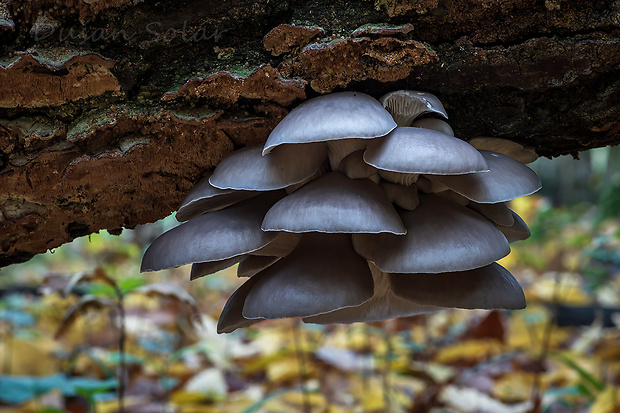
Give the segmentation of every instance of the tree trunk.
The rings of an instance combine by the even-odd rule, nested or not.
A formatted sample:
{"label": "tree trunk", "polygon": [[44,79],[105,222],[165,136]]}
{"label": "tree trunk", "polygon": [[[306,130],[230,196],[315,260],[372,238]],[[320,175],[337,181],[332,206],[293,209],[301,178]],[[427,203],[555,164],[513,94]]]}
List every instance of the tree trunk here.
{"label": "tree trunk", "polygon": [[78,237],[106,228],[113,233],[162,218],[174,211],[190,187],[235,148],[266,141],[269,132],[290,109],[309,97],[340,90],[362,91],[377,97],[392,89],[430,90],[442,100],[458,137],[499,136],[533,146],[540,156],[555,156],[620,143],[620,75],[620,5],[619,1],[545,0],[398,0],[230,1],[44,0],[22,1],[0,0],[0,266],[19,262]]}

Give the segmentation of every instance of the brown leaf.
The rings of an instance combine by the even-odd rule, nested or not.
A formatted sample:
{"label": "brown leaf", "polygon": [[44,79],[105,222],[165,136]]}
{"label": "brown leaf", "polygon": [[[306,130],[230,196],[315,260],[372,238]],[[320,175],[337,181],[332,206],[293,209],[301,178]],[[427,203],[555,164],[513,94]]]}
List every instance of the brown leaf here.
{"label": "brown leaf", "polygon": [[64,335],[69,328],[73,325],[81,313],[91,310],[100,310],[104,308],[114,307],[116,304],[112,300],[104,298],[92,296],[93,295],[85,295],[75,305],[68,310],[55,333],[54,337],[57,339]]}
{"label": "brown leaf", "polygon": [[97,267],[92,273],[84,272],[80,272],[73,274],[65,288],[62,296],[68,296],[72,292],[76,285],[82,282],[92,282],[99,281],[109,285],[115,288],[117,285],[115,281],[107,275],[107,273],[101,267]]}
{"label": "brown leaf", "polygon": [[197,304],[194,299],[189,293],[179,286],[171,283],[154,283],[140,287],[135,292],[144,294],[153,297],[164,297],[178,301],[187,305],[191,308],[194,313],[199,314],[200,312]]}

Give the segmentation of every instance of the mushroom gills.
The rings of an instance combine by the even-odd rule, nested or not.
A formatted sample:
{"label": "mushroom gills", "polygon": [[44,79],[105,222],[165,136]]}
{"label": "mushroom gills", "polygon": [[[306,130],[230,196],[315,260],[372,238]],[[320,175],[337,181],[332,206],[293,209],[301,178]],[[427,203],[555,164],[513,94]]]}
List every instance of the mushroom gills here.
{"label": "mushroom gills", "polygon": [[413,123],[415,119],[422,115],[429,113],[433,113],[441,116],[447,119],[448,117],[441,101],[434,95],[430,93],[417,91],[400,90],[387,93],[378,100],[391,114],[399,127],[409,126]]}

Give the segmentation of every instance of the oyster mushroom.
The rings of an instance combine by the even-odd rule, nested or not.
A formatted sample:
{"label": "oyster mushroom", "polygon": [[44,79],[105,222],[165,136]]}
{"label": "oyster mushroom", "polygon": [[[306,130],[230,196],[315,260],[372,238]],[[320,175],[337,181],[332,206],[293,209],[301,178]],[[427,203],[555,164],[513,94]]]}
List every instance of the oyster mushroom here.
{"label": "oyster mushroom", "polygon": [[265,231],[281,231],[301,233],[306,232],[345,233],[374,233],[387,232],[395,234],[402,234],[406,232],[401,220],[385,194],[378,186],[368,179],[353,180],[337,172],[331,172],[311,182],[275,204],[266,214],[261,227]]}
{"label": "oyster mushroom", "polygon": [[380,102],[392,115],[399,127],[407,126],[411,126],[415,119],[422,115],[429,113],[437,114],[448,120],[448,116],[440,100],[433,94],[426,92],[401,90],[388,93],[379,99]]}
{"label": "oyster mushroom", "polygon": [[180,222],[186,221],[202,214],[219,210],[227,207],[238,202],[258,195],[261,192],[253,191],[243,191],[230,189],[224,190],[212,186],[209,181],[211,174],[200,180],[188,194],[183,201],[176,214],[176,219]]}
{"label": "oyster mushroom", "polygon": [[497,225],[497,227],[504,235],[508,241],[510,243],[529,238],[531,235],[530,231],[523,219],[513,211],[511,211],[514,221],[512,225],[508,226]]}
{"label": "oyster mushroom", "polygon": [[416,127],[438,131],[450,136],[454,136],[454,132],[448,123],[440,119],[432,118],[424,118],[418,120],[414,122],[411,126]]}
{"label": "oyster mushroom", "polygon": [[390,273],[438,273],[468,270],[485,266],[508,255],[510,248],[504,235],[488,220],[471,210],[448,201],[435,195],[420,196],[420,206],[413,211],[402,211],[400,214],[408,233],[403,236],[388,234],[353,234],[353,240],[356,251],[365,258],[375,263],[380,270]]}
{"label": "oyster mushroom", "polygon": [[370,299],[373,294],[373,284],[372,277],[365,260],[356,254],[353,248],[350,235],[340,234],[305,234],[294,251],[254,277],[258,278],[247,295],[242,313],[246,319],[265,318],[304,317],[321,314],[341,308],[357,306]]}
{"label": "oyster mushroom", "polygon": [[237,277],[251,277],[257,274],[272,265],[276,262],[281,259],[281,257],[265,256],[261,256],[249,254],[240,262],[237,271]]}
{"label": "oyster mushroom", "polygon": [[510,157],[524,164],[527,164],[533,162],[539,158],[535,150],[530,146],[502,138],[484,137],[478,137],[470,140],[468,142],[477,149],[482,150],[486,150],[501,153]]}
{"label": "oyster mushroom", "polygon": [[238,263],[237,276],[250,278],[231,295],[220,316],[217,332],[230,332],[268,318],[298,317],[313,323],[370,321],[435,311],[445,307],[518,309],[524,306],[523,291],[509,272],[494,262],[510,253],[509,243],[530,236],[526,224],[503,202],[536,191],[541,183],[531,170],[510,157],[498,153],[480,150],[457,138],[448,124],[437,117],[448,119],[444,107],[435,96],[422,92],[400,91],[386,95],[379,102],[364,93],[346,92],[313,98],[290,112],[273,130],[264,147],[243,148],[221,162],[212,175],[200,181],[182,203],[176,218],[187,222],[159,237],[145,252],[141,270],[150,271],[192,263],[192,280]]}
{"label": "oyster mushroom", "polygon": [[213,174],[209,179],[210,184],[216,188],[223,189],[262,191],[268,191],[285,188],[289,186],[301,183],[314,176],[321,167],[327,156],[325,144],[319,143],[308,143],[310,144],[286,145],[281,145],[265,156],[261,154],[262,148],[258,146],[238,150],[225,159],[218,165]]}
{"label": "oyster mushroom", "polygon": [[475,173],[456,176],[440,174],[426,175],[428,179],[445,186],[457,193],[473,201],[480,203],[494,203],[505,202],[521,196],[529,195],[539,190],[542,185],[535,172],[519,162],[505,155],[499,153],[482,150],[480,152],[488,164],[490,171],[483,174]]}
{"label": "oyster mushroom", "polygon": [[421,305],[432,305],[446,307],[469,309],[520,309],[525,308],[525,298],[522,288],[510,272],[497,263],[493,263],[487,266],[466,271],[453,272],[437,274],[390,274],[389,278],[394,291],[397,296]]}
{"label": "oyster mushroom", "polygon": [[382,139],[370,142],[364,154],[365,162],[381,170],[401,173],[416,174],[453,175],[469,174],[488,171],[487,161],[475,148],[461,140],[437,131],[413,127],[399,127]]}
{"label": "oyster mushroom", "polygon": [[199,216],[165,233],[156,239],[145,252],[142,262],[141,271],[155,271],[193,263],[209,262],[225,260],[258,250],[271,242],[277,237],[278,233],[262,231],[260,226],[263,218],[269,208],[284,195],[281,191],[266,193],[255,198],[243,201],[228,208]]}
{"label": "oyster mushroom", "polygon": [[357,92],[342,92],[321,96],[307,101],[290,112],[274,129],[269,136],[263,150],[263,154],[269,154],[275,147],[285,144],[294,144],[314,142],[327,142],[330,161],[332,170],[337,170],[340,160],[350,153],[364,148],[367,140],[384,136],[395,128],[396,124],[390,115],[377,100],[365,94]]}
{"label": "oyster mushroom", "polygon": [[442,308],[435,306],[423,305],[411,302],[397,295],[388,275],[380,270],[374,264],[369,263],[374,283],[374,292],[371,298],[360,305],[347,308],[339,309],[320,315],[310,317],[306,317],[302,320],[307,323],[323,324],[340,323],[369,322],[379,321],[391,318],[399,317],[403,317],[428,313],[440,310]]}

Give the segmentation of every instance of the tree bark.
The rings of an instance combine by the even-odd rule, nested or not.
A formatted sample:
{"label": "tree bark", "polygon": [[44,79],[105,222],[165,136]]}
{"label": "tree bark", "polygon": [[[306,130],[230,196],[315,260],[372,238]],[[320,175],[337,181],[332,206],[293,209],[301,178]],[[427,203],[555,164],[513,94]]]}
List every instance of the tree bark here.
{"label": "tree bark", "polygon": [[235,148],[264,142],[270,131],[289,110],[307,98],[334,91],[357,90],[378,97],[392,89],[430,90],[442,100],[458,137],[499,136],[533,146],[540,156],[574,155],[586,149],[620,143],[620,40],[620,1],[545,0],[400,0],[226,1],[34,0],[29,2],[0,0],[0,266],[19,262],[78,237],[104,229],[114,233],[162,218],[174,211],[190,187]]}

